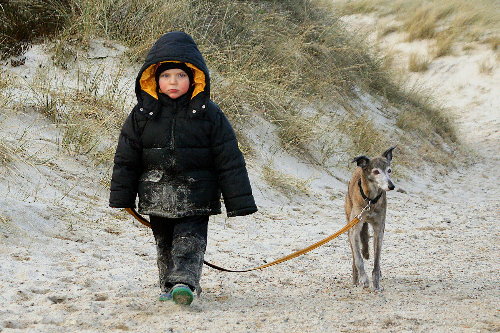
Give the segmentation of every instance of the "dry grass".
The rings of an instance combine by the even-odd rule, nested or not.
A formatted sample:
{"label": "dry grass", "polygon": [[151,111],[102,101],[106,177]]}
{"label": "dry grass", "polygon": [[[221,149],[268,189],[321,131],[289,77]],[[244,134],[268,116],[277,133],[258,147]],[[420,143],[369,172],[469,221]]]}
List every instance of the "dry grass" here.
{"label": "dry grass", "polygon": [[5,141],[1,139],[0,140],[0,167],[3,167],[10,163],[14,161],[14,149]]}
{"label": "dry grass", "polygon": [[0,69],[0,91],[2,91],[8,87],[9,87],[11,83],[9,77],[8,73],[3,69]]}
{"label": "dry grass", "polygon": [[480,73],[484,75],[491,75],[493,72],[495,68],[495,61],[493,61],[489,58],[487,58],[482,60],[478,63],[479,71]]}
{"label": "dry grass", "polygon": [[9,235],[12,235],[15,230],[12,223],[13,222],[11,218],[8,217],[1,214],[0,215],[0,233],[2,233],[6,236],[4,237],[9,237]]}
{"label": "dry grass", "polygon": [[38,41],[59,31],[70,19],[75,9],[73,1],[67,0],[33,0],[29,1],[3,1],[1,5],[0,16],[0,60],[9,56],[16,56],[22,53],[28,47],[30,43]]}
{"label": "dry grass", "polygon": [[485,38],[483,42],[490,45],[490,47],[493,51],[497,51],[500,44],[500,36],[496,35],[498,36],[492,36]]}
{"label": "dry grass", "polygon": [[364,14],[375,12],[379,9],[376,2],[372,0],[359,0],[355,1],[348,1],[344,3],[340,6],[340,15]]}
{"label": "dry grass", "polygon": [[310,184],[311,180],[304,180],[288,174],[286,174],[275,169],[273,167],[272,163],[269,163],[262,168],[262,175],[267,184],[285,194],[287,197],[309,195],[310,193]]}
{"label": "dry grass", "polygon": [[[118,41],[130,47],[127,56],[131,62],[142,62],[145,54],[156,39],[166,31],[182,30],[191,34],[197,42],[214,76],[212,87],[213,97],[233,122],[244,123],[250,113],[258,113],[280,126],[279,135],[285,147],[311,155],[312,142],[318,141],[324,133],[316,130],[317,120],[299,115],[304,106],[316,108],[326,104],[344,104],[356,95],[355,91],[360,89],[385,97],[390,105],[401,107],[410,104],[424,115],[432,115],[435,110],[427,104],[419,104],[418,98],[402,91],[384,68],[383,60],[372,56],[362,41],[346,33],[339,25],[330,7],[321,5],[322,1],[309,1],[305,0],[236,2],[227,0],[201,1],[182,0],[162,2],[146,0],[63,0],[68,5],[63,25],[53,40],[54,64],[67,69],[89,45],[94,37]],[[110,162],[113,150],[105,138],[116,136],[128,106],[116,97],[123,93],[112,89],[112,85],[103,88],[98,82],[109,82],[109,73],[79,73],[82,83],[75,89],[62,89],[56,86],[38,87],[35,107],[64,130],[63,145],[70,153],[90,155],[96,163]],[[367,132],[375,132],[362,123],[371,121],[355,117],[359,124],[351,123],[347,127],[359,127]],[[361,147],[361,143],[353,140],[356,151],[369,151],[371,147]],[[369,10],[370,0],[365,0],[359,11]],[[444,137],[453,138],[453,134],[445,133]],[[372,0],[371,10],[377,9]],[[47,77],[45,83],[54,81]],[[442,133],[443,129],[431,128]],[[162,15],[173,12],[177,15]]]}
{"label": "dry grass", "polygon": [[16,174],[20,174],[16,167],[13,163],[18,161],[22,161],[29,164],[24,155],[23,154],[24,150],[23,146],[18,144],[14,144],[4,139],[0,139],[0,174],[4,174],[12,172]]}
{"label": "dry grass", "polygon": [[382,38],[390,34],[400,31],[401,27],[397,25],[390,24],[384,23],[386,24],[380,24],[378,25],[377,36],[378,39]]}
{"label": "dry grass", "polygon": [[419,8],[405,19],[403,25],[404,30],[407,32],[407,41],[411,42],[412,41],[422,39],[429,39],[434,37],[436,32],[437,22],[437,14],[433,10],[433,6],[432,8],[430,5]]}
{"label": "dry grass", "polygon": [[12,80],[10,76],[7,71],[2,68],[1,70],[0,68],[0,108],[3,108],[7,106],[12,104],[11,92],[10,92],[8,88],[12,86]]}
{"label": "dry grass", "polygon": [[374,122],[370,119],[368,115],[364,114],[360,116],[351,116],[342,120],[338,123],[337,127],[346,137],[350,138],[350,143],[351,147],[350,152],[351,156],[362,154],[371,155],[377,155],[386,147],[390,146],[389,141],[383,133],[383,131],[375,127]]}
{"label": "dry grass", "polygon": [[[280,137],[286,148],[302,150],[310,148],[307,144],[317,137],[310,119],[301,118],[297,112],[306,105],[314,105],[319,102],[337,101],[352,94],[353,87],[360,86],[392,98],[399,88],[390,84],[388,75],[381,70],[380,63],[369,56],[362,42],[354,40],[340,28],[328,8],[323,8],[315,2],[299,0],[285,2],[234,2],[226,0],[193,2],[189,1],[162,2],[144,1],[140,3],[121,0],[110,5],[107,1],[82,3],[80,16],[64,31],[63,36],[75,36],[71,32],[78,31],[78,44],[86,45],[85,39],[97,36],[119,40],[131,47],[128,54],[132,61],[141,61],[152,43],[165,31],[181,29],[193,35],[205,56],[212,71],[223,75],[223,80],[213,80],[212,90],[214,98],[233,122],[244,121],[248,112],[257,112],[280,126]],[[161,12],[177,12],[175,19],[157,14]],[[102,26],[102,22],[107,22],[106,28]]]}
{"label": "dry grass", "polygon": [[433,38],[444,29],[448,35],[452,35],[454,42],[464,39],[468,41],[477,40],[483,35],[492,31],[498,39],[498,23],[500,19],[497,0],[470,1],[466,0],[424,0],[420,1],[404,0],[348,0],[339,2],[337,6],[342,14],[369,13],[376,12],[379,17],[395,16],[397,20],[403,23],[400,30],[408,34],[408,41],[419,39]]}
{"label": "dry grass", "polygon": [[318,128],[318,116],[309,117],[305,117],[299,113],[291,114],[285,113],[281,119],[275,121],[280,125],[278,135],[281,141],[281,145],[287,150],[292,151],[297,148],[303,151],[307,151],[307,148],[313,138],[317,136]]}
{"label": "dry grass", "polygon": [[464,51],[471,51],[476,49],[476,45],[472,43],[469,43],[467,44],[462,47],[463,52]]}
{"label": "dry grass", "polygon": [[453,44],[456,39],[456,37],[453,33],[447,32],[441,32],[436,35],[435,44],[433,50],[433,54],[435,58],[436,58],[449,55],[452,53],[452,48]]}
{"label": "dry grass", "polygon": [[450,122],[443,111],[438,109],[436,113],[429,114],[424,111],[427,109],[413,108],[409,104],[406,109],[398,115],[395,125],[404,130],[415,132],[419,134],[422,139],[428,138],[436,133],[435,128],[438,134],[444,137],[451,135],[453,136],[453,140],[456,140],[456,133],[454,127],[451,127]]}
{"label": "dry grass", "polygon": [[409,55],[408,62],[408,70],[411,72],[425,72],[428,68],[430,64],[430,60],[426,57],[416,53],[412,53]]}
{"label": "dry grass", "polygon": [[116,136],[126,115],[126,104],[122,97],[121,92],[116,90],[122,74],[118,69],[113,77],[101,70],[94,68],[91,72],[81,71],[74,77],[74,81],[65,81],[61,82],[53,79],[57,74],[57,69],[50,71],[40,69],[28,86],[34,94],[32,107],[38,112],[44,115],[59,127],[62,131],[61,145],[68,153],[73,154],[87,155],[98,165],[111,162],[114,152]]}
{"label": "dry grass", "polygon": [[85,49],[86,45],[83,41],[70,37],[74,35],[67,31],[64,31],[51,45],[52,58],[53,64],[63,69],[68,69],[68,65],[76,61],[78,56],[77,55],[77,50]]}

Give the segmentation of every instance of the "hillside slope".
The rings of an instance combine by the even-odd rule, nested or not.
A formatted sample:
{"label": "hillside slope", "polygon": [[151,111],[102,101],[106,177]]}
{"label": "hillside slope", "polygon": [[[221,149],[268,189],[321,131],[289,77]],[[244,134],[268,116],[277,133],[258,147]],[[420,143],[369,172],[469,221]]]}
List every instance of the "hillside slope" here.
{"label": "hillside slope", "polygon": [[[488,154],[493,158],[497,158],[500,137],[498,132],[500,127],[500,98],[497,92],[500,81],[498,47],[487,42],[486,36],[495,36],[499,29],[483,32],[481,40],[470,41],[457,38],[450,46],[447,54],[437,57],[433,56],[439,40],[430,38],[408,41],[408,33],[403,31],[396,31],[383,35],[383,31],[395,26],[400,26],[401,22],[391,17],[381,17],[375,13],[348,15],[341,17],[347,28],[354,32],[365,36],[371,43],[373,47],[390,58],[393,70],[400,72],[405,79],[405,84],[410,88],[415,87],[431,96],[445,108],[445,112],[454,119],[460,140],[464,143],[484,156]],[[410,63],[416,54],[418,61],[426,61],[425,68],[418,70],[409,70]],[[435,30],[445,30],[445,27],[439,26]],[[468,29],[474,30],[473,26]]]}
{"label": "hillside slope", "polygon": [[[338,103],[329,102],[324,108],[298,106],[293,110],[300,123],[290,123],[305,132],[310,122],[322,130],[300,143],[308,149],[284,146],[281,120],[265,116],[259,108],[243,115],[243,121],[233,114],[247,162],[259,212],[254,215],[229,219],[222,215],[210,217],[207,260],[228,268],[244,268],[260,265],[316,242],[344,226],[343,199],[353,166],[349,159],[370,150],[382,152],[392,140],[402,139],[394,153],[395,183],[402,190],[390,192],[385,241],[382,254],[383,292],[378,293],[351,285],[351,255],[346,235],[304,256],[262,271],[241,274],[223,273],[205,267],[201,283],[204,291],[189,309],[158,301],[156,254],[152,233],[123,212],[107,207],[110,161],[121,122],[133,103],[133,81],[138,64],[126,61],[131,49],[114,41],[92,38],[88,48],[78,49],[78,56],[63,69],[55,65],[53,43],[32,45],[24,55],[9,59],[2,68],[0,84],[0,257],[0,332],[245,332],[489,332],[498,330],[498,226],[498,123],[496,99],[482,96],[493,96],[498,80],[498,65],[485,80],[480,71],[461,72],[441,69],[456,68],[475,60],[466,55],[459,58],[444,58],[418,81],[441,93],[435,98],[453,112],[463,144],[462,151],[434,131],[410,133],[397,126],[399,110],[392,103],[360,86]],[[464,76],[477,88],[454,95],[457,75]],[[222,86],[232,80],[224,71],[213,71]],[[367,147],[354,140],[381,132]],[[227,99],[223,101],[232,110],[237,108]],[[477,104],[473,113],[466,110]]]}
{"label": "hillside slope", "polygon": [[[221,273],[206,267],[202,280],[204,291],[189,310],[157,302],[155,251],[151,233],[123,213],[107,208],[107,191],[98,181],[107,171],[80,155],[70,156],[60,153],[61,131],[45,118],[28,107],[23,111],[6,108],[2,116],[2,142],[21,143],[23,148],[2,172],[1,192],[2,240],[0,247],[1,286],[0,329],[4,332],[31,331],[41,332],[164,331],[279,331],[323,332],[328,331],[386,331],[484,332],[497,329],[495,304],[498,299],[497,254],[498,234],[490,229],[496,224],[498,186],[492,160],[484,159],[469,167],[451,172],[445,177],[402,183],[407,193],[389,192],[388,224],[382,263],[384,293],[375,293],[354,287],[350,283],[350,253],[345,236],[299,259],[259,272],[240,274]],[[252,216],[234,219],[217,216],[211,218],[207,259],[223,266],[239,268],[257,265],[303,247],[324,237],[343,226],[343,194],[348,174],[340,168],[334,178],[287,154],[274,143],[272,125],[262,120],[262,125],[253,128],[251,138],[261,143],[260,150],[272,156],[280,171],[314,178],[312,194],[299,196],[292,200],[276,192],[261,180],[260,170],[267,158],[249,158],[250,173],[260,211]],[[35,68],[44,56],[36,52],[32,60]]]}

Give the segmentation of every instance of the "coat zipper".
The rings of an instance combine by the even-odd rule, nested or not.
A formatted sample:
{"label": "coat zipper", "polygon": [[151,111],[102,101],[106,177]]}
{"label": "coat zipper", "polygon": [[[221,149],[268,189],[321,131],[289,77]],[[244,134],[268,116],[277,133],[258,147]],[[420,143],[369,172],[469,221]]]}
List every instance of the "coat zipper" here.
{"label": "coat zipper", "polygon": [[174,113],[174,116],[172,121],[171,130],[171,135],[170,146],[173,151],[175,147],[175,135],[174,130],[176,122],[176,113]]}

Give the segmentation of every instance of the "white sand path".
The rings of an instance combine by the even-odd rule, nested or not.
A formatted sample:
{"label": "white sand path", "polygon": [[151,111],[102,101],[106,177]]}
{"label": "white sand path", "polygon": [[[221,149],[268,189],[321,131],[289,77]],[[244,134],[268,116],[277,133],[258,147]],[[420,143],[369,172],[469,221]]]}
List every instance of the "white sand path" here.
{"label": "white sand path", "polygon": [[[100,175],[87,168],[85,162],[59,156],[52,126],[36,115],[2,113],[2,137],[27,140],[22,131],[31,123],[32,132],[48,134],[46,140],[36,140],[56,166],[29,166],[19,163],[1,182],[2,205],[0,212],[20,225],[10,237],[0,236],[0,332],[353,332],[496,332],[500,330],[499,309],[499,244],[498,117],[492,115],[499,110],[497,100],[484,102],[473,112],[456,111],[461,133],[471,139],[467,143],[473,148],[481,147],[469,166],[418,184],[402,183],[408,193],[392,192],[388,195],[389,207],[386,233],[382,256],[383,292],[379,293],[351,285],[351,255],[345,236],[298,259],[258,272],[240,274],[222,273],[206,267],[202,278],[203,294],[189,309],[158,302],[157,274],[152,233],[122,213],[107,208],[107,194],[94,180]],[[265,191],[255,190],[260,211],[252,216],[226,220],[221,216],[211,218],[207,259],[221,265],[236,268],[252,266],[301,248],[326,236],[344,225],[342,198],[336,195],[344,191],[344,185],[332,179],[332,185],[298,205],[273,198]],[[471,103],[463,93],[464,106]],[[266,184],[255,184],[255,188],[265,188]],[[456,106],[443,99],[454,111]]]}

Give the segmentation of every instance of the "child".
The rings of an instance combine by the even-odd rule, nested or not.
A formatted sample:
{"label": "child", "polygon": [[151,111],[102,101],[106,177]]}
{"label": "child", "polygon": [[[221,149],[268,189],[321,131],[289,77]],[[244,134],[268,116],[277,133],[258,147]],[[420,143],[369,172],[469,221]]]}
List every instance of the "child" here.
{"label": "child", "polygon": [[228,216],[243,216],[257,211],[243,157],[231,125],[217,105],[210,100],[210,77],[204,59],[192,37],[182,32],[171,32],[162,36],[150,50],[136,80],[137,104],[124,123],[117,146],[111,183],[110,206],[117,208],[135,208],[135,197],[139,195],[139,213],[149,214],[157,249],[161,293],[160,300],[174,299],[174,303],[188,305],[193,301],[193,291],[201,291],[199,284],[207,238],[208,215],[221,214],[220,196],[223,196]]}

